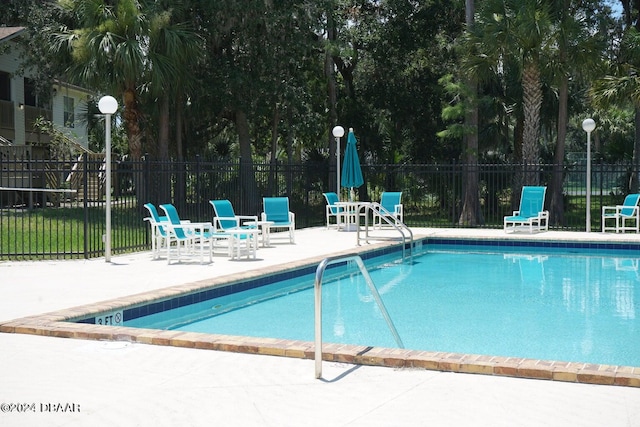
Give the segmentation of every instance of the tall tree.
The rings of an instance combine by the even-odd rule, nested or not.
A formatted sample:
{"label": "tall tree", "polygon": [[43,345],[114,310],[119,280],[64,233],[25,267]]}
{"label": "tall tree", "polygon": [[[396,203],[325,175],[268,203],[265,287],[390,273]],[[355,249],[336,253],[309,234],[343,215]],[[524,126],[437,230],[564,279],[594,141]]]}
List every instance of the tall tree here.
{"label": "tall tree", "polygon": [[142,133],[140,123],[142,115],[139,104],[139,90],[144,76],[149,65],[147,61],[149,32],[149,19],[145,14],[141,3],[136,0],[121,0],[114,2],[99,0],[60,0],[60,5],[71,17],[71,27],[65,27],[62,32],[57,34],[53,46],[56,51],[71,54],[72,63],[67,72],[67,77],[78,84],[106,93],[111,93],[122,99],[124,106],[124,118],[129,146],[129,153],[134,160],[140,160],[142,153]]}
{"label": "tall tree", "polygon": [[[473,58],[468,58],[469,67],[480,79],[488,75],[479,71],[487,66],[493,69],[493,75],[503,75],[509,64],[516,67],[522,85],[522,159],[523,167],[521,183],[527,185],[536,184],[540,181],[538,168],[540,153],[539,141],[540,129],[540,111],[542,103],[542,90],[541,69],[543,54],[549,47],[552,22],[551,13],[547,0],[486,0],[481,3],[476,21],[474,35],[470,40],[475,49]],[[520,185],[515,185],[516,191]]]}
{"label": "tall tree", "polygon": [[[476,76],[469,75],[466,82],[467,90],[473,100],[472,104],[467,110],[465,116],[465,127],[468,131],[464,133],[463,139],[465,148],[464,154],[466,171],[465,176],[463,207],[458,221],[459,225],[463,225],[476,226],[484,223],[482,212],[480,208],[479,185],[478,146],[478,106],[476,101],[478,98],[478,85]],[[466,0],[465,5],[465,15],[466,31],[473,31],[475,9],[475,4],[474,0]]]}
{"label": "tall tree", "polygon": [[597,105],[604,108],[612,104],[625,105],[630,105],[634,110],[635,133],[633,155],[633,169],[630,177],[629,188],[630,192],[638,192],[639,188],[640,174],[640,29],[640,19],[634,26],[627,28],[623,40],[619,62],[613,68],[613,73],[598,80],[594,83],[591,93]]}
{"label": "tall tree", "polygon": [[[358,141],[372,160],[389,163],[433,161],[458,157],[461,151],[460,142],[454,147],[443,145],[435,134],[444,127],[441,117],[443,90],[438,81],[442,76],[450,73],[456,60],[451,41],[460,34],[464,23],[464,1],[436,0],[425,2],[409,2],[405,0],[389,0],[382,2],[371,0],[359,3],[350,9],[351,14],[340,35],[345,41],[341,56],[346,66],[340,80],[339,112],[358,132]],[[385,186],[393,186],[394,182],[386,182]],[[353,69],[352,64],[357,61],[357,69]]]}
{"label": "tall tree", "polygon": [[[278,108],[296,109],[305,98],[297,96],[305,89],[305,82],[299,77],[309,73],[309,62],[322,67],[313,59],[322,55],[316,32],[324,6],[323,2],[313,3],[298,1],[275,2],[256,0],[245,2],[226,0],[206,4],[204,19],[208,22],[207,45],[208,55],[205,73],[208,79],[209,91],[197,95],[197,104],[207,104],[213,120],[226,120],[233,123],[237,135],[240,159],[242,195],[247,201],[254,201],[257,188],[253,168],[253,154],[260,148],[259,143],[274,138],[273,117],[282,117],[273,112]],[[261,141],[256,138],[263,123],[268,123],[266,135]],[[273,144],[267,143],[261,151],[269,151]],[[249,206],[250,211],[258,210],[260,206]]]}
{"label": "tall tree", "polygon": [[[335,52],[335,45],[337,38],[337,27],[334,12],[335,3],[332,2],[326,14],[326,23],[327,21],[324,63],[324,72],[326,80],[327,94],[327,101],[329,113],[327,127],[331,130],[338,125],[337,99],[336,68],[334,60]],[[328,132],[329,159],[333,159],[338,157],[338,144],[331,132]],[[337,188],[339,196],[340,194],[341,184],[335,174],[329,173],[329,189]]]}
{"label": "tall tree", "polygon": [[594,75],[594,71],[601,62],[606,31],[592,32],[593,27],[598,27],[595,10],[598,6],[592,2],[565,0],[556,0],[551,2],[555,23],[551,37],[555,39],[554,48],[550,53],[546,69],[550,74],[549,79],[557,88],[557,103],[558,107],[556,140],[554,153],[553,170],[548,197],[549,203],[550,219],[553,224],[564,225],[564,195],[563,191],[565,144],[569,119],[569,81],[583,81]]}
{"label": "tall tree", "polygon": [[182,1],[173,1],[167,2],[156,2],[152,4],[149,32],[149,48],[148,53],[149,63],[153,65],[148,69],[145,78],[148,83],[148,94],[153,101],[159,100],[158,152],[159,158],[169,159],[169,144],[171,117],[175,117],[175,125],[176,152],[181,154],[182,148],[180,143],[181,127],[178,123],[182,117],[183,107],[187,99],[195,90],[195,69],[204,52],[203,39],[195,31],[191,25],[185,22],[188,18],[182,8]]}

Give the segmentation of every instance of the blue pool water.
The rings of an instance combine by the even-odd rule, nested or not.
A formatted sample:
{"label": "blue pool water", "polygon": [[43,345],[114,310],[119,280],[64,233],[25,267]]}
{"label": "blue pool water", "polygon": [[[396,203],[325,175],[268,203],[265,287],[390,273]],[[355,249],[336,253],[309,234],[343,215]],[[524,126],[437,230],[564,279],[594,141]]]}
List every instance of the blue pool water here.
{"label": "blue pool water", "polygon": [[[510,250],[500,253],[475,248],[471,251],[448,250],[441,245],[433,250],[429,249],[410,264],[387,261],[378,266],[368,266],[373,280],[406,348],[414,349],[633,366],[640,366],[640,323],[637,299],[640,288],[639,258],[631,258],[628,251],[601,256],[577,252]],[[221,334],[279,338],[309,341],[314,339],[314,310],[313,275],[265,286],[212,300],[127,321],[126,326],[181,330]],[[395,341],[361,274],[353,266],[327,270],[330,276],[338,276],[323,285],[323,341],[385,347],[397,347]]]}

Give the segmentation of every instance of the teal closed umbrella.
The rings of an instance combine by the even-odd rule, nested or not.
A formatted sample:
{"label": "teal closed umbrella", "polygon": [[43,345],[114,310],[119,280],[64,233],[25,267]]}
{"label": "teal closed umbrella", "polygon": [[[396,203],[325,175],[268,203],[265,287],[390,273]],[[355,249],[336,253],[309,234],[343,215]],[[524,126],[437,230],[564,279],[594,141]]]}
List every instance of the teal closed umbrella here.
{"label": "teal closed umbrella", "polygon": [[357,141],[352,128],[350,128],[347,139],[341,179],[341,185],[344,187],[350,188],[350,195],[354,188],[360,187],[364,182],[356,146]]}

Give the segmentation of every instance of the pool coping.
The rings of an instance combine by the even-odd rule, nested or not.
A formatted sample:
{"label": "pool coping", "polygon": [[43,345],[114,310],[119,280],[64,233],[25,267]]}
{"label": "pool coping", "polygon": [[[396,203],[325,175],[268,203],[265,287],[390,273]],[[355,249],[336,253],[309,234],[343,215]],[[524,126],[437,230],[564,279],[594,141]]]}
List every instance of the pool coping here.
{"label": "pool coping", "polygon": [[[123,341],[146,344],[277,356],[307,359],[315,359],[314,342],[198,333],[76,323],[70,323],[69,319],[76,319],[124,307],[201,290],[235,281],[244,280],[318,264],[325,256],[319,256],[284,264],[211,278],[109,300],[3,322],[0,323],[0,332],[93,340]],[[578,383],[640,387],[640,367],[593,364],[431,351],[422,351],[351,345],[324,343],[322,349],[323,360],[327,361],[396,368],[423,369],[440,371],[540,379]],[[398,242],[382,242],[338,252],[334,255],[358,254],[380,250],[388,246],[397,246]],[[415,240],[442,239],[438,235],[416,236]],[[456,240],[484,240],[478,237],[456,237]],[[485,238],[493,241],[510,239]],[[518,240],[529,240],[521,235]]]}

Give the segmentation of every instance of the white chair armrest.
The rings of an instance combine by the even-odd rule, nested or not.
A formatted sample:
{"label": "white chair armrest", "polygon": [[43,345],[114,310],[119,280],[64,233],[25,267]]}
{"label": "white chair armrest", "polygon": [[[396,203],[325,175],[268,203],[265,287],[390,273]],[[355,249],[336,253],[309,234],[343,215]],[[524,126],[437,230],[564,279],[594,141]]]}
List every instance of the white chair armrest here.
{"label": "white chair armrest", "polygon": [[214,219],[213,225],[215,230],[224,230],[224,229],[221,225],[221,221],[234,221],[235,223],[235,227],[237,227],[240,225],[238,219],[235,217],[219,217],[215,216]]}
{"label": "white chair armrest", "polygon": [[638,212],[639,206],[628,206],[618,205],[615,207],[616,215],[620,215],[622,210],[625,209],[632,209],[633,211],[632,215],[629,215],[632,217],[638,215]]}

